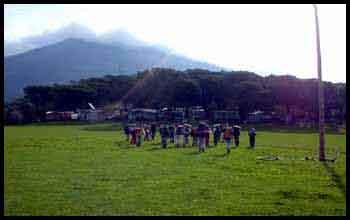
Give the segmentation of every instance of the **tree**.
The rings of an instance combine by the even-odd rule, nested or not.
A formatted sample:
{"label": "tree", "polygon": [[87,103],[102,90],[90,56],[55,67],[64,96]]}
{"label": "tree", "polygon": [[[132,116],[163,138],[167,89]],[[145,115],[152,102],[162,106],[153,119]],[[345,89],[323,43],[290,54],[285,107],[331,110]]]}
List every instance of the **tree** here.
{"label": "tree", "polygon": [[[28,119],[45,118],[46,111],[54,110],[63,111],[69,110],[74,111],[78,108],[86,108],[86,103],[91,102],[98,106],[103,106],[118,102],[131,104],[135,107],[155,108],[180,106],[187,107],[201,104],[206,110],[224,109],[228,110],[238,108],[240,115],[243,120],[247,118],[248,113],[255,110],[272,111],[277,107],[287,110],[294,106],[317,117],[318,111],[318,81],[314,79],[305,80],[290,76],[274,76],[262,77],[253,73],[241,71],[223,72],[212,72],[204,70],[195,70],[179,71],[168,69],[157,68],[150,71],[141,72],[137,75],[125,76],[126,75],[113,76],[109,75],[98,78],[83,79],[76,82],[65,84],[56,84],[49,86],[29,86],[24,89],[25,98],[6,105],[4,118],[8,118],[15,109],[14,118],[20,119],[19,114],[26,115],[22,118]],[[340,110],[337,117],[341,120],[345,120],[346,110],[346,88],[344,83],[325,83],[325,96],[327,101],[325,105],[326,117],[333,108]],[[36,118],[28,117],[34,114]]]}
{"label": "tree", "polygon": [[195,82],[187,80],[181,80],[174,82],[174,91],[172,99],[172,103],[176,106],[190,107],[198,104],[198,102],[200,95],[200,89],[198,85]]}

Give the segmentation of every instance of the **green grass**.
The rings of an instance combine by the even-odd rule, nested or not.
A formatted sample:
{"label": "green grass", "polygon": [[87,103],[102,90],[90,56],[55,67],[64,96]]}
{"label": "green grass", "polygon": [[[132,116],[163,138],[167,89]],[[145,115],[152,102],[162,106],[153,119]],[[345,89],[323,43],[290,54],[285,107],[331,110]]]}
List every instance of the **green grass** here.
{"label": "green grass", "polygon": [[[248,140],[246,131],[242,131],[240,147],[232,150],[230,156],[224,156],[225,148],[223,143],[216,147],[209,148],[205,153],[198,154],[195,147],[160,149],[159,134],[155,143],[149,142],[138,148],[126,143],[120,125],[112,124],[90,125],[75,125],[44,125],[12,126],[4,127],[5,141],[5,215],[346,215],[345,189],[346,177],[345,148],[346,138],[345,134],[334,134],[326,135],[327,151],[328,155],[334,155],[332,146],[339,146],[342,152],[335,163],[301,160],[306,156],[317,156],[318,135],[311,132],[300,133],[293,129],[291,133],[257,129],[257,145],[255,150],[247,148]],[[257,160],[257,156],[278,155],[282,160],[272,161]]]}

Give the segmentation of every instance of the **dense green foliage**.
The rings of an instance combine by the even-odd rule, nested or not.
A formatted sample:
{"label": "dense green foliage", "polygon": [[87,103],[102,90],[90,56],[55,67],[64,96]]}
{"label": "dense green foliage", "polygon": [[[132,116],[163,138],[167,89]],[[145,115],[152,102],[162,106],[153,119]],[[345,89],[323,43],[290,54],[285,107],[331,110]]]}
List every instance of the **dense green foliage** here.
{"label": "dense green foliage", "polygon": [[[232,150],[228,157],[224,155],[225,148],[223,143],[209,149],[204,153],[198,154],[197,149],[193,147],[161,149],[158,133],[155,143],[149,142],[138,148],[127,144],[119,124],[84,125],[54,125],[46,126],[42,124],[26,126],[9,126],[4,129],[5,142],[4,151],[4,201],[5,215],[345,215],[346,208],[345,185],[346,181],[345,150],[346,134],[326,134],[327,156],[332,158],[334,146],[340,146],[340,156],[334,163],[303,160],[304,156],[317,156],[317,148],[318,136],[313,130],[302,132],[285,129],[282,133],[261,128],[257,129],[257,144],[255,150],[249,149],[247,132],[243,126],[240,147]],[[278,155],[282,160],[270,161],[258,160],[257,156]]]}
{"label": "dense green foliage", "polygon": [[[309,79],[301,79],[291,76],[272,76],[262,77],[254,73],[237,71],[229,72],[213,72],[197,69],[182,71],[178,71],[171,69],[156,68],[128,76],[114,76],[108,75],[104,77],[86,79],[68,84],[57,84],[50,86],[29,86],[24,89],[26,100],[33,105],[38,117],[42,117],[45,111],[54,110],[75,110],[82,107],[86,108],[86,103],[91,102],[98,106],[102,106],[112,103],[119,102],[130,103],[137,107],[157,108],[162,107],[187,107],[201,105],[207,110],[238,108],[241,118],[245,121],[248,113],[257,110],[275,111],[277,109],[288,113],[291,108],[297,108],[302,111],[311,113],[310,120],[317,120],[318,108],[318,85],[317,80]],[[346,92],[344,83],[335,83],[325,82],[325,101],[326,119],[334,118],[341,122],[345,119],[346,109]],[[8,109],[16,110],[16,105],[8,105]]]}

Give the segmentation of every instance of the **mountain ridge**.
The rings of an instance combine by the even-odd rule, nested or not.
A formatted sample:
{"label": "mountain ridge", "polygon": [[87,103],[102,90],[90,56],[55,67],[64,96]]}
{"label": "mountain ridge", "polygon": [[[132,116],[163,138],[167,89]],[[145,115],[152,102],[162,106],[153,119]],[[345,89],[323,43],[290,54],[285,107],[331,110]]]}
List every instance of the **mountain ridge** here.
{"label": "mountain ridge", "polygon": [[50,84],[55,83],[66,82],[91,77],[97,77],[109,74],[113,75],[120,74],[131,74],[151,68],[156,67],[172,68],[179,70],[193,69],[198,68],[216,71],[223,69],[215,65],[198,61],[176,54],[168,53],[152,46],[129,46],[122,43],[107,44],[85,39],[73,38],[68,38],[59,42],[30,50],[26,52],[9,56],[4,58],[5,100],[23,95],[22,89],[27,85]]}

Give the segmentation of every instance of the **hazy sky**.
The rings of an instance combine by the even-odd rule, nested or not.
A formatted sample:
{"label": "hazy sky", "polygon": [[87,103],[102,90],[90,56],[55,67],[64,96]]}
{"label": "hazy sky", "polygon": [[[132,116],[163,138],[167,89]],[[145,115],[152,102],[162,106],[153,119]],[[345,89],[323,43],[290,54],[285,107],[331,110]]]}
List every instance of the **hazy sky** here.
{"label": "hazy sky", "polygon": [[[41,34],[45,31],[52,31],[74,22],[85,25],[98,34],[124,27],[139,38],[148,42],[164,44],[178,52],[190,57],[206,61],[236,70],[250,70],[263,75],[272,74],[291,74],[301,78],[317,78],[316,59],[316,50],[314,12],[311,4],[297,5],[252,5],[247,5],[5,5],[4,14],[5,40],[16,40],[26,36]],[[335,82],[346,82],[346,4],[343,5],[318,5],[319,9],[323,70],[323,80]]]}

